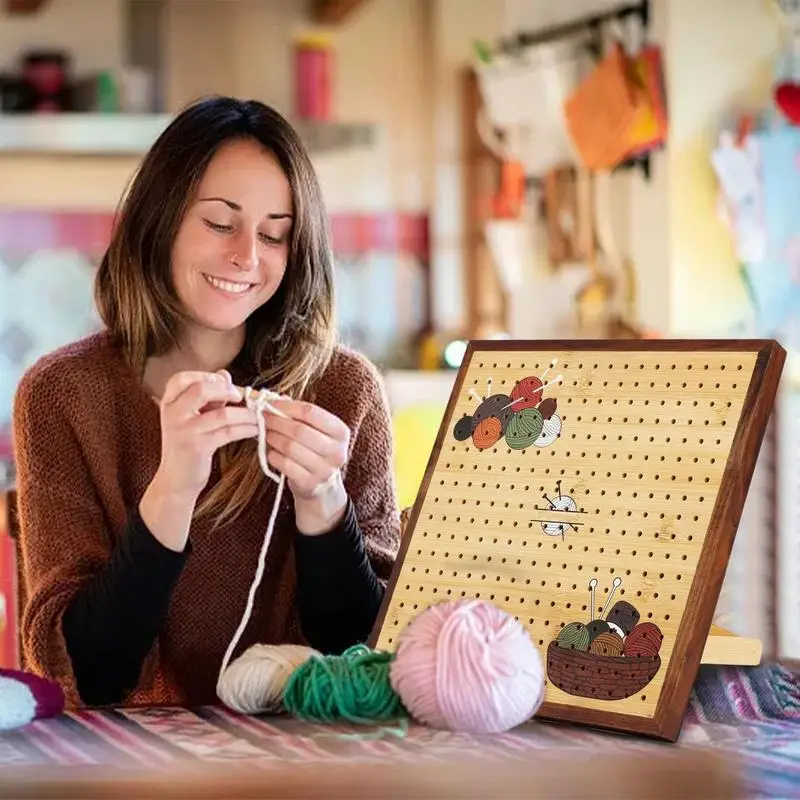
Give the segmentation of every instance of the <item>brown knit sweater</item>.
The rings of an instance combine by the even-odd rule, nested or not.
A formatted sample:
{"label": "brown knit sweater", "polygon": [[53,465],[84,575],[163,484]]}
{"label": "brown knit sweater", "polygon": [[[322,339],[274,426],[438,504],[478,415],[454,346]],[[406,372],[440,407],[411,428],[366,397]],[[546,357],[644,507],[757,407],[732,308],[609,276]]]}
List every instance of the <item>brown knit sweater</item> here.
{"label": "brown knit sweater", "polygon": [[[106,564],[160,461],[159,408],[144,390],[106,333],[99,333],[42,357],[24,376],[17,390],[13,423],[18,476],[21,551],[28,599],[20,622],[27,668],[58,681],[65,688],[70,706],[82,705],[60,621],[73,596]],[[176,704],[213,702],[219,664],[242,616],[275,493],[273,481],[266,495],[232,523],[211,531],[211,525],[195,522],[190,532],[191,552],[170,597],[167,613],[129,704]],[[399,521],[392,474],[392,441],[387,403],[377,371],[365,358],[341,346],[314,388],[314,401],[342,419],[351,429],[351,450],[343,476],[371,565],[381,579],[388,578],[399,543]],[[295,601],[296,578],[293,539],[296,532],[287,488],[272,539],[266,568],[251,619],[234,657],[253,644],[303,642]]]}

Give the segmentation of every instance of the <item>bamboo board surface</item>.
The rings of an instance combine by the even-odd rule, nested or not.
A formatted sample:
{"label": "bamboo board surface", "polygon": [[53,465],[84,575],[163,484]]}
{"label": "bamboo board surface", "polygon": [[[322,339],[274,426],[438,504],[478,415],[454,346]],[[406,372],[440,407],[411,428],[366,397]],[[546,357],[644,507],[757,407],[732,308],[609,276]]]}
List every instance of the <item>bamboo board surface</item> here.
{"label": "bamboo board surface", "polygon": [[510,612],[523,623],[538,646],[547,670],[546,698],[539,716],[676,740],[709,630],[736,531],[786,354],[775,341],[716,341],[706,342],[472,342],[463,361],[414,509],[373,640],[376,647],[392,651],[405,626],[428,605],[460,597],[484,597]]}

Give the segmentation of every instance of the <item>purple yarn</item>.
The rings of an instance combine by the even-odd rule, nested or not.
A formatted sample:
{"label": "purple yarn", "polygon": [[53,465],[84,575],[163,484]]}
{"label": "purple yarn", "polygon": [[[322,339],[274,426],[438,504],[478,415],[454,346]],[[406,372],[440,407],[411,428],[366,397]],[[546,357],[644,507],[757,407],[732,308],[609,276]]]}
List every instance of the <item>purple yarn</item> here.
{"label": "purple yarn", "polygon": [[36,702],[36,719],[42,719],[57,716],[64,711],[65,703],[65,695],[59,684],[28,672],[4,668],[0,668],[0,677],[16,681],[27,686]]}

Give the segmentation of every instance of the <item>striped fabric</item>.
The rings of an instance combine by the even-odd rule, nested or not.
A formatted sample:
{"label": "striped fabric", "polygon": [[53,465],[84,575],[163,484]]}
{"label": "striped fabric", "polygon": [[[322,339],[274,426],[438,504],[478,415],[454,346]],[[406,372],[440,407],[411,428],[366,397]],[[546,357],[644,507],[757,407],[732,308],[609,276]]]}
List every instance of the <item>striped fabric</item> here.
{"label": "striped fabric", "polygon": [[[504,735],[485,737],[431,730],[417,725],[399,725],[371,728],[309,724],[287,717],[256,718],[239,716],[221,707],[85,711],[31,724],[24,729],[0,734],[0,766],[93,765],[166,769],[180,761],[242,763],[268,769],[271,764],[347,761],[384,763],[388,760],[414,764],[469,752],[477,758],[525,758],[532,750],[559,748],[625,749],[641,753],[664,744],[600,733],[578,727],[532,723]],[[787,797],[800,794],[800,676],[775,664],[749,669],[703,667],[700,672],[678,746],[724,748],[747,768],[750,797]]]}

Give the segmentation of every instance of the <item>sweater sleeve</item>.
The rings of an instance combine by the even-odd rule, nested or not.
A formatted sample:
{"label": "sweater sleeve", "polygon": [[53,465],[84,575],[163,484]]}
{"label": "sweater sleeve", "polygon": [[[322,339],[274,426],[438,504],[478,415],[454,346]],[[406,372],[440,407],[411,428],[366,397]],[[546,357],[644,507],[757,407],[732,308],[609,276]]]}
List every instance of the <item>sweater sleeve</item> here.
{"label": "sweater sleeve", "polygon": [[337,399],[341,413],[351,429],[350,451],[343,476],[349,502],[344,520],[333,532],[317,537],[296,536],[295,545],[298,585],[298,607],[304,634],[312,646],[327,652],[340,652],[350,645],[367,640],[375,624],[399,547],[400,521],[394,485],[393,442],[388,402],[378,370],[362,356],[351,355],[336,370]]}
{"label": "sweater sleeve", "polygon": [[122,703],[127,695],[134,690],[139,682],[145,660],[152,648],[167,612],[172,591],[191,550],[190,544],[183,552],[175,552],[165,547],[153,536],[140,517],[138,510],[134,508],[122,537],[105,566],[86,582],[70,601],[63,618],[63,633],[79,692],[83,701],[90,705],[108,705]]}
{"label": "sweater sleeve", "polygon": [[372,628],[384,595],[384,587],[378,578],[367,555],[364,538],[359,527],[353,502],[349,501],[344,518],[335,529],[325,535],[309,536],[295,532],[295,550],[297,570],[297,599],[299,616],[303,633],[310,646],[325,654],[339,654],[352,645],[366,640]]}
{"label": "sweater sleeve", "polygon": [[[79,410],[69,399],[75,396],[65,377],[43,367],[35,367],[20,381],[15,398],[13,423],[20,531],[18,549],[23,567],[25,602],[20,621],[21,641],[27,668],[62,685],[70,708],[86,704],[80,692],[88,686],[93,669],[87,650],[96,649],[94,660],[110,653],[122,637],[124,625],[129,623],[130,602],[120,600],[135,571],[143,568],[147,547],[141,545],[142,537],[128,531],[122,534],[122,543],[116,545],[70,417]],[[143,633],[133,650],[115,654],[117,686],[129,685],[143,646]],[[123,585],[109,588],[116,576],[122,579]],[[122,624],[109,636],[113,621]],[[76,652],[77,674],[70,650]],[[65,614],[68,623],[69,641],[65,635]],[[126,661],[125,669],[116,668]]]}
{"label": "sweater sleeve", "polygon": [[376,368],[364,360],[353,383],[358,389],[360,413],[352,425],[351,447],[344,477],[345,487],[352,501],[356,519],[364,544],[365,553],[376,574],[384,586],[390,577],[399,548],[400,538],[400,518],[395,489],[393,436],[388,402],[381,377]]}

